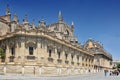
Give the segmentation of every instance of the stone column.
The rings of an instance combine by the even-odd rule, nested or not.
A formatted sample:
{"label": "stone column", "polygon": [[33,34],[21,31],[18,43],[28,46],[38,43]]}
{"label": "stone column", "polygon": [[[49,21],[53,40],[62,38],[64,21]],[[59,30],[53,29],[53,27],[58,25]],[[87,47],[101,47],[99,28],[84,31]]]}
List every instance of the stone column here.
{"label": "stone column", "polygon": [[61,53],[62,65],[65,65],[65,51],[62,51]]}
{"label": "stone column", "polygon": [[45,44],[47,44],[44,38],[43,40],[42,38],[41,43],[41,47],[42,45],[41,50],[41,54],[42,64],[45,65],[46,64],[48,60],[48,58],[47,54],[48,56],[47,51],[47,45]]}
{"label": "stone column", "polygon": [[69,67],[71,66],[71,54],[69,52],[68,55]]}
{"label": "stone column", "polygon": [[58,63],[57,60],[58,59],[57,48],[55,48],[54,54],[52,50],[52,56],[54,59],[54,63],[57,64]]}
{"label": "stone column", "polygon": [[38,41],[37,46],[37,62],[40,63],[41,61],[40,62],[41,58],[41,55],[42,51],[41,53],[40,43]]}
{"label": "stone column", "polygon": [[[43,45],[43,41],[44,40],[40,39],[38,45],[38,53],[40,56],[39,55],[40,61],[43,65],[44,63],[44,54]],[[39,50],[40,50],[40,51],[39,52]],[[46,54],[46,56],[47,56],[47,55]]]}
{"label": "stone column", "polygon": [[[24,50],[24,54],[23,54],[25,59],[23,60],[26,60],[26,56],[30,55],[29,54],[29,45],[27,48],[25,45],[25,41],[24,43],[24,48],[23,46]],[[34,53],[35,49],[33,46],[33,56],[35,52]]]}
{"label": "stone column", "polygon": [[25,43],[23,42],[21,42],[21,49],[20,47],[21,59],[22,63],[24,63],[25,59],[25,52],[26,48],[25,47]]}
{"label": "stone column", "polygon": [[82,56],[80,54],[79,59],[79,61],[80,65],[79,65],[81,69],[82,65]]}
{"label": "stone column", "polygon": [[[37,60],[38,56],[37,53],[37,47],[33,47],[34,51],[33,52],[33,56],[35,56],[35,60]],[[28,53],[29,53],[29,52],[28,51]]]}
{"label": "stone column", "polygon": [[74,53],[75,54],[73,58],[74,66],[75,69],[77,66],[77,55]]}
{"label": "stone column", "polygon": [[6,57],[5,62],[8,63],[9,62],[9,58],[10,54],[9,51],[10,53],[9,46],[7,44],[6,49]]}
{"label": "stone column", "polygon": [[14,45],[16,45],[15,48],[15,57],[14,62],[18,62],[18,58],[19,52],[19,47],[17,43]]}

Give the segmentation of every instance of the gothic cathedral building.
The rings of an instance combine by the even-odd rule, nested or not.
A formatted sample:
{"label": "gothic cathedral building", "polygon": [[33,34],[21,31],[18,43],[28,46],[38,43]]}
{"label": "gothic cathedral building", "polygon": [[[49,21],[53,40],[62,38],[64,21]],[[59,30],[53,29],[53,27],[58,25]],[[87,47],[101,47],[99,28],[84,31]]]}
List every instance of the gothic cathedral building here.
{"label": "gothic cathedral building", "polygon": [[[10,10],[8,5],[6,9],[6,14],[2,16],[0,16],[0,48],[3,49],[4,53],[5,53],[5,57],[4,59],[0,58],[0,68],[5,67],[6,73],[12,72],[13,73],[21,73],[21,72],[25,74],[29,73],[33,73],[41,75],[44,74],[56,74],[65,75],[76,74],[93,73],[101,71],[105,69],[110,69],[111,67],[112,55],[105,51],[105,50],[101,44],[91,39],[88,39],[84,45],[79,44],[78,40],[77,39],[74,34],[74,25],[73,21],[70,26],[65,23],[62,16],[61,12],[59,11],[58,17],[58,21],[54,23],[47,25],[43,19],[39,21],[37,27],[34,23],[29,23],[28,21],[27,14],[20,25],[18,18],[16,14],[13,15],[13,19],[11,19],[11,15]],[[1,68],[0,71],[2,71]]]}

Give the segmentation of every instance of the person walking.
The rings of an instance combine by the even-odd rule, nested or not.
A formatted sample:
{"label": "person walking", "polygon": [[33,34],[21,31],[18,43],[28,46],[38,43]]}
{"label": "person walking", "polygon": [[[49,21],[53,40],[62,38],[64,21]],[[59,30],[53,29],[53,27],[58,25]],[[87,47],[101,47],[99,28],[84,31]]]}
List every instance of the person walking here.
{"label": "person walking", "polygon": [[107,70],[104,70],[104,75],[107,76]]}

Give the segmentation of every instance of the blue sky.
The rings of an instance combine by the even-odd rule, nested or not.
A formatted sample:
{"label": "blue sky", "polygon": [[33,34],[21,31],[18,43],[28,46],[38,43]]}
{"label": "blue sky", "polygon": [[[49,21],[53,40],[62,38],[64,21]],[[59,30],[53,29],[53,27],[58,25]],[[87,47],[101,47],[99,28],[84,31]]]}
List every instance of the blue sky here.
{"label": "blue sky", "polygon": [[72,21],[74,21],[75,27],[75,36],[77,36],[79,41],[79,42],[83,44],[87,39],[92,38],[97,41],[100,41],[103,45],[106,50],[113,55],[113,59],[120,59],[120,0],[0,0],[0,15],[4,15],[5,13],[6,5],[9,4],[10,6],[12,16],[14,13],[18,13],[17,14],[20,22],[20,24],[27,13],[30,24],[34,18],[35,20],[36,25],[38,25],[38,20],[41,20],[43,17],[46,22],[46,24],[53,23],[58,21],[58,13],[60,9],[62,12],[63,18],[66,23],[70,25]]}

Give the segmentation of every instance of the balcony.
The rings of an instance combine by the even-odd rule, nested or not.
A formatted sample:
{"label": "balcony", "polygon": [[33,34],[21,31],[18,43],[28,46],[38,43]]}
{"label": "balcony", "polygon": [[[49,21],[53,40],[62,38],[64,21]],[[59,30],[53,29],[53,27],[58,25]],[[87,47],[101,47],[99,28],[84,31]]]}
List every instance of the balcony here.
{"label": "balcony", "polygon": [[61,59],[57,59],[58,64],[59,63],[62,63],[62,60]]}
{"label": "balcony", "polygon": [[50,57],[48,57],[48,61],[51,62],[53,62],[54,59]]}
{"label": "balcony", "polygon": [[78,61],[77,65],[79,66],[80,64]]}
{"label": "balcony", "polygon": [[68,64],[70,62],[67,60],[65,60],[65,63]]}
{"label": "balcony", "polygon": [[29,55],[25,57],[27,58],[25,59],[30,60],[35,60],[36,57],[32,55]]}
{"label": "balcony", "polygon": [[9,58],[9,62],[14,62],[14,58],[16,58],[14,56],[10,56]]}
{"label": "balcony", "polygon": [[74,65],[74,62],[72,60],[71,64]]}
{"label": "balcony", "polygon": [[5,59],[1,59],[1,62],[5,62]]}

